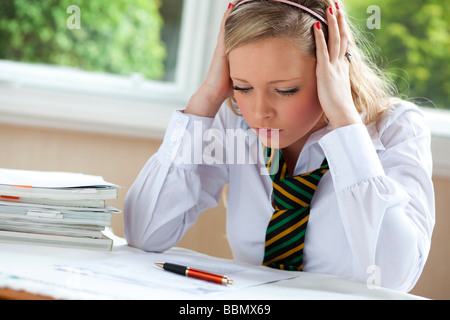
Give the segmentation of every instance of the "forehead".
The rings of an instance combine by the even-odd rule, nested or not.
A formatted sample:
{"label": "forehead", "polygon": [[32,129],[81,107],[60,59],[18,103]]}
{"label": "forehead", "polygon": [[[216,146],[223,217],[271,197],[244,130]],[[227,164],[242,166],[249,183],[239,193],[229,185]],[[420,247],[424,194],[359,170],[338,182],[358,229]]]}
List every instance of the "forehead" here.
{"label": "forehead", "polygon": [[282,79],[313,76],[315,72],[316,61],[314,57],[307,56],[301,53],[298,47],[286,40],[275,38],[269,38],[248,43],[233,50],[229,53],[230,73],[232,78],[265,80]]}

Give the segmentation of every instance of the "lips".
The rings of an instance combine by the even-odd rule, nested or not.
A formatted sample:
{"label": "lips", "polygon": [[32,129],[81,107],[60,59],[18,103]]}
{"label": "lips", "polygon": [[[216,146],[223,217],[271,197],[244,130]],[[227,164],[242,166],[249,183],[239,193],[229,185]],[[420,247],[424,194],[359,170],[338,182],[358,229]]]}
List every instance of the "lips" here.
{"label": "lips", "polygon": [[258,135],[258,136],[271,137],[277,135],[284,131],[281,129],[262,128],[255,128],[255,130]]}

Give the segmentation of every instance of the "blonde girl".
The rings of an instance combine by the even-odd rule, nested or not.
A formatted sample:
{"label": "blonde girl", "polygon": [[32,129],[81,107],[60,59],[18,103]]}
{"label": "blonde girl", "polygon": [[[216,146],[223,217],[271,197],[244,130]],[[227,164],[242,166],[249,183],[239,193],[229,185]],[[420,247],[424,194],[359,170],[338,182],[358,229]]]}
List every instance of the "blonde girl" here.
{"label": "blonde girl", "polygon": [[[217,205],[224,185],[229,184],[226,230],[229,244],[235,259],[258,265],[334,275],[367,283],[376,271],[377,285],[404,291],[410,291],[420,276],[428,255],[434,222],[434,201],[431,175],[430,132],[419,109],[412,104],[393,98],[394,90],[364,54],[349,25],[342,2],[335,3],[325,0],[242,0],[231,3],[224,16],[215,52],[206,79],[184,109],[174,113],[160,149],[145,165],[128,194],[125,203],[125,233],[129,244],[150,251],[164,251],[175,245],[203,211]],[[295,214],[288,215],[290,208],[280,208],[280,200],[301,202],[303,191],[292,192],[280,191],[280,185],[289,179],[307,180],[316,173],[321,173],[316,185],[310,185],[309,201],[305,206],[307,213],[298,223],[288,224],[301,209],[291,208]],[[246,132],[245,152],[257,150],[257,160],[280,154],[280,170],[269,173],[269,166],[248,156],[244,162],[228,161],[240,151],[223,139],[231,132]],[[290,226],[270,238],[269,233],[283,224]],[[196,150],[209,151],[209,157],[195,158]],[[286,250],[268,258],[275,250]],[[285,217],[282,222],[275,223],[280,216]],[[269,248],[276,241],[276,248]]]}

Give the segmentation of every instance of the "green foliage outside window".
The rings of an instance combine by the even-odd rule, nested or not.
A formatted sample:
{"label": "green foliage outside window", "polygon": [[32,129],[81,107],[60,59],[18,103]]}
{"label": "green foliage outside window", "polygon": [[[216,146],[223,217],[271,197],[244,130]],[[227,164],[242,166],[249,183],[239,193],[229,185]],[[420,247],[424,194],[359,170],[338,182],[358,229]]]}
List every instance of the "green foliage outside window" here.
{"label": "green foliage outside window", "polygon": [[[423,105],[450,109],[450,65],[449,61],[450,55],[450,0],[344,0],[350,15],[355,18],[354,22],[358,25],[360,30],[365,34],[367,39],[379,49],[378,55],[381,59],[378,64],[384,69],[394,75],[394,80],[402,94],[423,103]],[[380,15],[379,28],[368,28],[367,18],[371,27],[371,16],[376,12],[367,9],[373,5],[379,7]],[[433,103],[427,103],[428,98]]]}
{"label": "green foliage outside window", "polygon": [[[23,62],[32,62],[73,67],[89,71],[97,71],[123,75],[128,75],[137,72],[149,79],[162,79],[164,75],[164,60],[167,54],[165,46],[160,37],[163,21],[159,11],[161,0],[116,0],[112,1],[96,0],[0,0],[0,59],[5,59]],[[80,29],[70,29],[67,24],[73,13],[66,10],[72,5],[77,5],[80,10]]]}

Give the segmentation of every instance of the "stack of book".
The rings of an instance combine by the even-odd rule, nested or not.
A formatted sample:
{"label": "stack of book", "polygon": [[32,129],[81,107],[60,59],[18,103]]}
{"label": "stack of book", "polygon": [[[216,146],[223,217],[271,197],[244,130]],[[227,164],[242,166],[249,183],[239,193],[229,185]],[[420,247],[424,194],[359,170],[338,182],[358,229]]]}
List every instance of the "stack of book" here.
{"label": "stack of book", "polygon": [[102,233],[111,223],[113,214],[121,213],[118,209],[107,205],[105,201],[118,198],[118,186],[104,181],[102,177],[76,173],[32,171],[25,170],[0,169],[0,242],[17,243],[104,250],[111,250],[113,241]]}

